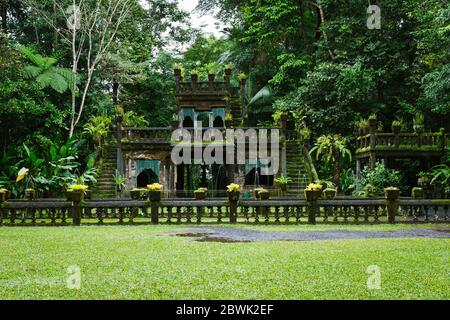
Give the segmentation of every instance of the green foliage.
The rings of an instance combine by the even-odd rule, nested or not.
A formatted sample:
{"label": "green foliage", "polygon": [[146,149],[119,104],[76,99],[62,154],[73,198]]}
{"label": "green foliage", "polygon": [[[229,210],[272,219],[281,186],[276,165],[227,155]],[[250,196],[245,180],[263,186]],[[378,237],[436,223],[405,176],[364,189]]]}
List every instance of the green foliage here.
{"label": "green foliage", "polygon": [[291,179],[287,177],[281,176],[276,178],[275,177],[274,182],[281,185],[286,185],[291,182],[292,182],[292,179]]}
{"label": "green foliage", "polygon": [[334,162],[339,161],[341,157],[343,158],[348,157],[350,160],[352,157],[351,152],[347,147],[347,143],[346,139],[338,135],[330,136],[332,135],[325,135],[319,137],[315,145],[311,150],[310,153],[316,153],[316,159],[319,160],[323,156],[324,161],[329,162]]}
{"label": "green foliage", "polygon": [[368,185],[372,186],[376,190],[375,192],[380,196],[383,192],[384,188],[391,187],[391,186],[400,187],[401,185],[402,176],[400,172],[396,170],[386,168],[383,163],[377,162],[374,169],[370,169],[370,167],[366,167],[362,170],[360,184],[365,187]]}
{"label": "green foliage", "polygon": [[44,57],[23,46],[17,46],[17,48],[27,59],[33,63],[33,65],[28,65],[24,67],[22,71],[25,77],[36,81],[42,89],[50,87],[58,93],[63,93],[69,89],[77,91],[76,87],[79,83],[79,79],[78,75],[74,75],[70,69],[58,67],[54,66],[58,63],[57,59],[50,57]]}
{"label": "green foliage", "polygon": [[112,122],[112,118],[105,116],[92,116],[83,128],[85,134],[89,135],[98,146],[101,147],[102,141],[108,134],[109,128]]}
{"label": "green foliage", "polygon": [[356,179],[354,171],[350,168],[346,169],[348,170],[343,170],[340,175],[340,191],[346,195],[350,195],[355,191],[356,187]]}
{"label": "green foliage", "polygon": [[145,118],[145,117],[141,115],[137,115],[136,113],[132,111],[127,111],[129,112],[124,113],[123,120],[123,127],[138,128],[146,127],[150,124],[149,123]]}

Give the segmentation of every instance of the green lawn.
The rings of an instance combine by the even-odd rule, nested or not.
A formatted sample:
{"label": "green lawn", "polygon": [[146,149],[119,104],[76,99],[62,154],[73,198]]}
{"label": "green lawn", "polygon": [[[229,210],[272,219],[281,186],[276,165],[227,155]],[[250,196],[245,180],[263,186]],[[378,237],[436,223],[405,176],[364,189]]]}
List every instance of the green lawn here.
{"label": "green lawn", "polygon": [[[189,238],[159,235],[163,232],[182,229],[184,226],[84,226],[80,227],[0,227],[0,299],[275,299],[450,299],[450,239],[377,239],[301,242],[235,243],[194,242]],[[383,226],[245,226],[265,230],[317,230],[345,228],[369,230],[420,227],[424,226]],[[66,285],[67,267],[77,265],[81,270],[81,290],[69,290]],[[366,285],[368,276],[366,270],[369,265],[377,265],[381,271],[381,290],[369,290]]]}

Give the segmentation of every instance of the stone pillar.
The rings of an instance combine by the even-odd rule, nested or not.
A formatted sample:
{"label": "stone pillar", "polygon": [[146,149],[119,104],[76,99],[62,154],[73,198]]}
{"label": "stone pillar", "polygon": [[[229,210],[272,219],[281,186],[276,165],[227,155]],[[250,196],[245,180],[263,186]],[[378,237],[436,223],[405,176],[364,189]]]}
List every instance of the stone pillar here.
{"label": "stone pillar", "polygon": [[396,215],[398,214],[399,204],[399,198],[392,198],[386,197],[386,206],[387,212],[388,222],[392,224],[395,223]]}
{"label": "stone pillar", "polygon": [[81,205],[79,201],[73,201],[72,210],[72,215],[73,225],[78,226],[80,226],[81,222]]}
{"label": "stone pillar", "polygon": [[356,182],[355,180],[356,187],[356,191],[360,191],[360,187],[361,169],[361,164],[360,159],[357,159],[356,162]]}
{"label": "stone pillar", "polygon": [[376,122],[372,121],[371,120],[369,128],[370,132],[370,156],[369,163],[370,161],[370,166],[372,169],[375,168],[376,160],[376,155],[375,151],[376,145]]}

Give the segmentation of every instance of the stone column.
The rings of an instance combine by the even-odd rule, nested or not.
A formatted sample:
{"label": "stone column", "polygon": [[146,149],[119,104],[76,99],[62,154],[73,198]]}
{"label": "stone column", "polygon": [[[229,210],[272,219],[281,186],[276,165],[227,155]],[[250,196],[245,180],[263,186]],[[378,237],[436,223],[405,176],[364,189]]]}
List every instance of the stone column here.
{"label": "stone column", "polygon": [[361,164],[360,159],[357,159],[356,162],[356,182],[355,180],[356,187],[356,191],[360,191],[360,187],[361,169]]}

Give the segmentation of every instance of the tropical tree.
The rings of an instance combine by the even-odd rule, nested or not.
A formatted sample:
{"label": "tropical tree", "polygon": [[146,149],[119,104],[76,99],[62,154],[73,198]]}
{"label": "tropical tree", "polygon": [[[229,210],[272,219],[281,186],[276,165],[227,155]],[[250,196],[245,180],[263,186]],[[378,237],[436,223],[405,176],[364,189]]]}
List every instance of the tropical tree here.
{"label": "tropical tree", "polygon": [[23,69],[24,77],[30,79],[34,80],[39,84],[42,89],[50,87],[59,93],[63,93],[69,89],[76,88],[78,81],[76,76],[73,84],[72,70],[65,68],[57,67],[58,60],[52,57],[45,57],[39,54],[34,53],[31,49],[23,46],[17,46],[17,48],[33,65],[26,65]]}
{"label": "tropical tree", "polygon": [[109,128],[112,121],[110,117],[104,116],[92,116],[89,120],[84,126],[84,133],[91,137],[94,143],[97,148],[97,156],[101,154],[102,150],[103,140],[108,134]]}
{"label": "tropical tree", "polygon": [[316,152],[316,159],[318,160],[322,157],[328,163],[333,162],[333,181],[337,189],[339,188],[341,163],[343,159],[347,157],[351,160],[352,156],[350,151],[347,147],[347,140],[340,135],[321,135],[317,140],[314,147],[310,151],[311,154]]}

